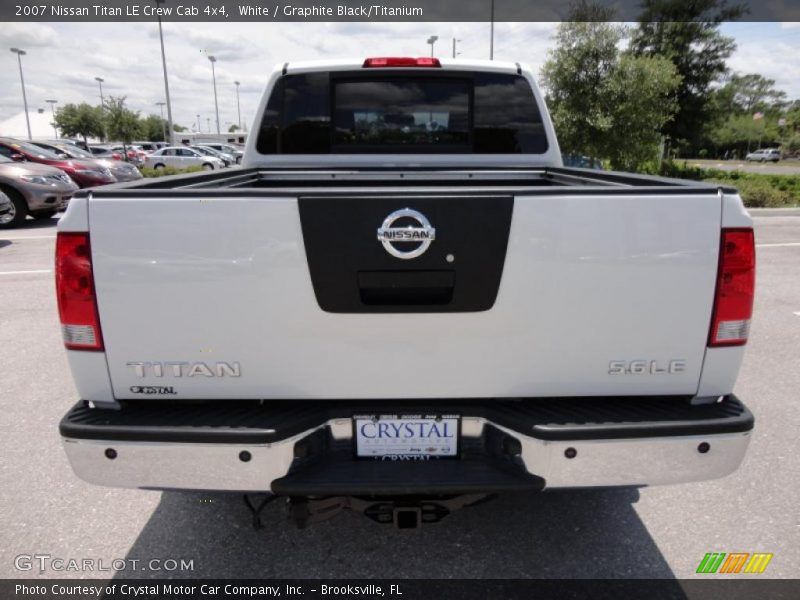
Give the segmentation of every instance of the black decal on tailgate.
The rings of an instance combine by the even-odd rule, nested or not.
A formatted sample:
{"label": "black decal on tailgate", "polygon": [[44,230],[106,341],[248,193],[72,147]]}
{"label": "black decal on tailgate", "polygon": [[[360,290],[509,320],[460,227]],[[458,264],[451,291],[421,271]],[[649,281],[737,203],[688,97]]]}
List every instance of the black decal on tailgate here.
{"label": "black decal on tailgate", "polygon": [[[479,196],[304,196],[299,198],[299,210],[311,278],[317,300],[323,310],[336,313],[413,312],[468,312],[489,310],[495,302],[503,269],[513,208],[513,197],[505,195]],[[425,244],[424,251],[415,257],[413,251]],[[406,216],[396,216],[403,209],[411,209]]]}

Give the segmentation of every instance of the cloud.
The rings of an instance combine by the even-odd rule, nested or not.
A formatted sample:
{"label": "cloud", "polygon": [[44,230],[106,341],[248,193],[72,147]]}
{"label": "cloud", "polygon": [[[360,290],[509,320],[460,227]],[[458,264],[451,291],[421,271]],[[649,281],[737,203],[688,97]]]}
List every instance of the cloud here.
{"label": "cloud", "polygon": [[769,43],[769,52],[764,52],[765,46],[763,41],[751,41],[739,43],[736,52],[728,61],[728,65],[732,72],[747,73],[758,73],[768,78],[775,80],[777,88],[786,92],[790,100],[800,98],[800,65],[796,58],[800,50],[798,43],[792,43],[776,39]]}
{"label": "cloud", "polygon": [[[210,64],[201,49],[216,55],[217,90],[221,124],[237,121],[235,80],[239,80],[242,117],[250,125],[273,64],[303,60],[399,55],[424,56],[431,52],[426,41],[430,35],[440,36],[434,48],[438,57],[450,57],[453,37],[461,41],[456,45],[462,59],[487,59],[489,51],[489,23],[483,23],[246,23],[164,23],[165,43],[174,121],[186,126],[196,123],[198,113],[204,130],[207,118],[215,114]],[[159,114],[155,103],[165,98],[157,24],[149,23],[75,23],[23,24],[3,23],[0,27],[0,47],[20,46],[30,51],[23,61],[29,105],[46,108],[45,99],[58,99],[60,105],[70,102],[100,103],[96,77],[104,77],[103,89],[108,95],[125,96],[130,107],[145,114]],[[739,49],[731,60],[731,69],[743,72],[759,72],[774,79],[793,98],[800,97],[800,63],[793,58],[800,54],[800,42],[792,29],[782,31],[780,24],[738,23]],[[495,59],[528,63],[537,74],[554,42],[555,23],[499,23],[495,27]],[[0,54],[0,121],[17,113],[23,108],[15,56],[6,50]],[[770,52],[763,52],[763,39],[771,39]]]}
{"label": "cloud", "polygon": [[[165,37],[170,36],[173,40],[177,38],[183,44],[194,46],[198,52],[206,52],[224,60],[241,60],[258,56],[257,52],[253,45],[238,40],[235,36],[225,35],[199,29],[195,27],[174,23],[164,23],[163,28]],[[158,28],[152,28],[148,33],[149,38],[158,39]]]}
{"label": "cloud", "polygon": [[58,45],[59,37],[55,29],[52,27],[35,23],[2,23],[2,29],[0,29],[0,46],[5,47],[20,47],[26,50],[30,48],[54,47]]}

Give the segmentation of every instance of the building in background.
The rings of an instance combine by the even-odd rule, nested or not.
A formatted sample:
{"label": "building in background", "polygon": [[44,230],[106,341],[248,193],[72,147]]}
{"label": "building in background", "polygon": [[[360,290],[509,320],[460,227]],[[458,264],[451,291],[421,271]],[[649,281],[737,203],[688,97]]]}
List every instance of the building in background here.
{"label": "building in background", "polygon": [[[54,136],[53,121],[52,116],[49,110],[41,109],[29,111],[29,117],[31,130],[31,134],[34,139],[52,139]],[[27,140],[28,136],[24,111],[20,111],[19,113],[3,121],[0,121],[0,136],[7,137],[12,137]]]}

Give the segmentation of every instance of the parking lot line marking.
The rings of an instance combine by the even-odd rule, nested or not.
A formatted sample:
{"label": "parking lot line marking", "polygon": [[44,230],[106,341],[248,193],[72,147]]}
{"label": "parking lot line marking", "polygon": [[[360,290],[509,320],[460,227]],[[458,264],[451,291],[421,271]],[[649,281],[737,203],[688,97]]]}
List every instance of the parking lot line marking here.
{"label": "parking lot line marking", "polygon": [[41,270],[26,270],[16,271],[0,272],[0,275],[7,275],[28,274],[33,274],[50,273],[53,271],[50,269],[43,269]]}
{"label": "parking lot line marking", "polygon": [[800,246],[800,242],[787,242],[785,243],[780,243],[760,244],[756,244],[757,248],[780,247],[791,247]]}
{"label": "parking lot line marking", "polygon": [[0,235],[0,240],[12,240],[12,241],[16,240],[39,239],[54,239],[57,237],[54,235],[26,236],[4,236]]}

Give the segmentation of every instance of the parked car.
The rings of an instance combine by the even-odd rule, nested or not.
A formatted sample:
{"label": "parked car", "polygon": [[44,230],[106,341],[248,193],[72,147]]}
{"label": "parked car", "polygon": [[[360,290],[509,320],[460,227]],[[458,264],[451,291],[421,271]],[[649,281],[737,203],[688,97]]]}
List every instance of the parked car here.
{"label": "parked car", "polygon": [[204,169],[211,170],[224,168],[225,164],[222,160],[214,156],[210,156],[188,147],[171,146],[158,150],[147,156],[145,160],[145,166],[157,169],[167,166],[178,168],[184,168],[192,166],[202,166]]}
{"label": "parked car", "polygon": [[11,199],[12,211],[0,217],[0,227],[15,227],[22,223],[29,214],[36,219],[52,217],[57,211],[66,209],[72,195],[79,189],[77,184],[64,172],[57,168],[29,161],[16,162],[0,154],[0,189]]}
{"label": "parked car", "polygon": [[203,145],[192,145],[191,148],[207,156],[212,156],[221,159],[226,167],[236,164],[236,159],[231,155]]}
{"label": "parked car", "polygon": [[[69,465],[81,478],[96,484],[144,489],[253,491],[286,497],[290,516],[301,527],[348,507],[402,528],[419,526],[495,493],[694,482],[722,477],[737,470],[753,437],[754,417],[733,391],[750,329],[755,281],[754,225],[735,189],[726,185],[564,167],[550,117],[530,68],[518,62],[394,58],[278,64],[268,80],[242,164],[234,178],[211,173],[103,188],[79,194],[61,222],[56,243],[56,286],[63,338],[79,397],[59,424]],[[718,490],[749,485],[746,475]],[[165,148],[166,155],[194,152],[187,148]]]}
{"label": "parked car", "polygon": [[75,139],[71,138],[59,138],[59,142],[65,143],[79,147],[81,149],[88,151],[89,147],[87,143],[82,140]]}
{"label": "parked car", "polygon": [[3,223],[5,215],[9,214],[13,210],[13,205],[9,197],[4,192],[0,191],[0,227]]}
{"label": "parked car", "polygon": [[244,154],[243,149],[234,146],[229,144],[217,143],[202,143],[201,145],[211,148],[215,150],[229,154],[235,158],[236,164],[241,164],[242,158]]}
{"label": "parked car", "polygon": [[139,147],[145,152],[150,153],[155,151],[161,148],[166,147],[169,145],[167,142],[137,142],[132,143]]}
{"label": "parked car", "polygon": [[63,158],[57,154],[28,142],[9,138],[0,138],[0,154],[15,161],[22,162],[26,161],[39,163],[55,167],[63,171],[81,187],[91,187],[117,182],[109,169],[99,166],[95,162],[87,160]]}
{"label": "parked car", "polygon": [[48,141],[46,142],[34,141],[33,144],[55,153],[69,158],[90,160],[99,165],[110,170],[112,174],[118,182],[124,182],[136,180],[142,178],[141,172],[132,164],[124,161],[92,155],[91,153],[71,144],[62,143],[58,141]]}
{"label": "parked car", "polygon": [[771,162],[778,162],[781,157],[780,149],[773,148],[771,149],[759,149],[746,155],[745,159],[746,161]]}
{"label": "parked car", "polygon": [[95,157],[110,158],[116,160],[124,160],[133,164],[138,167],[143,166],[146,153],[138,151],[134,146],[127,145],[124,149],[122,145],[114,145],[99,144],[90,146],[89,150]]}

